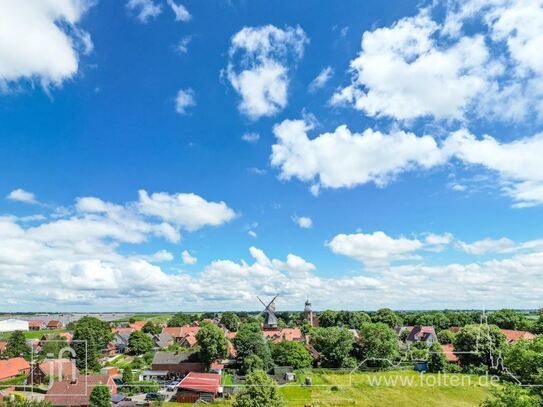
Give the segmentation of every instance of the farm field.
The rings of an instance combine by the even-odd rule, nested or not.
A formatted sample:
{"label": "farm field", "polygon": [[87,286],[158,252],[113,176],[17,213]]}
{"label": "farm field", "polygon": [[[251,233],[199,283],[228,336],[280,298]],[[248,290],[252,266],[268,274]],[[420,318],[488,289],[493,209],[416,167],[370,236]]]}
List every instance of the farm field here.
{"label": "farm field", "polygon": [[[490,386],[478,385],[476,376],[456,374],[448,377],[457,377],[459,381],[464,378],[465,385],[456,386],[444,385],[429,386],[420,383],[420,374],[412,371],[392,371],[388,372],[361,372],[353,374],[351,385],[349,375],[344,373],[312,373],[313,387],[290,385],[280,387],[279,391],[283,396],[288,406],[302,407],[307,405],[320,406],[369,406],[373,407],[386,406],[411,406],[415,399],[426,406],[445,407],[459,407],[476,406],[487,397]],[[437,374],[425,374],[424,377],[430,381],[437,380]],[[385,379],[397,380],[396,385],[388,385],[384,383]],[[214,403],[220,405],[231,405],[229,401]],[[380,379],[382,383],[371,382]],[[466,384],[471,379],[471,385]],[[407,383],[411,380],[412,384]]]}

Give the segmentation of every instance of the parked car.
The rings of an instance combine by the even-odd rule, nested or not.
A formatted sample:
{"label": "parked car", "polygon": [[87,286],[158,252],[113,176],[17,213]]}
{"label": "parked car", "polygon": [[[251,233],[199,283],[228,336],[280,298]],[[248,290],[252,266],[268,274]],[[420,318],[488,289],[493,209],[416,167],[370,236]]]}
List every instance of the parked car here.
{"label": "parked car", "polygon": [[164,401],[165,397],[161,394],[159,393],[153,392],[151,393],[147,393],[145,397],[145,400],[148,401]]}
{"label": "parked car", "polygon": [[167,391],[172,392],[170,391],[175,391],[179,383],[178,381],[173,381],[167,385]]}

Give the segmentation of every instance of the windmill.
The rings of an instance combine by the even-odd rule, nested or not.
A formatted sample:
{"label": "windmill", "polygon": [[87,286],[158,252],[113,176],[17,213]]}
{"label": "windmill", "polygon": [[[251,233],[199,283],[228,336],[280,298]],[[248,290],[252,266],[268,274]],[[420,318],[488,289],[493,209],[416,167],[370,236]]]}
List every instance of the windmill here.
{"label": "windmill", "polygon": [[257,296],[258,300],[264,305],[265,309],[261,314],[264,314],[264,329],[276,329],[278,326],[278,322],[277,318],[275,314],[275,301],[278,296],[276,295],[267,305]]}

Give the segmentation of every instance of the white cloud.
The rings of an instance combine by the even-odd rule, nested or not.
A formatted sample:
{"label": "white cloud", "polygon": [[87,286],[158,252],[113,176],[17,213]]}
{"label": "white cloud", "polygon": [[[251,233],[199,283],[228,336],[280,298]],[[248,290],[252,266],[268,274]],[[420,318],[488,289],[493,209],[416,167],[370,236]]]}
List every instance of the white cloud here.
{"label": "white cloud", "polygon": [[142,23],[147,23],[151,19],[156,17],[161,14],[162,10],[162,5],[158,4],[153,0],[129,0],[126,6],[128,10],[137,14],[138,20]]}
{"label": "white cloud", "polygon": [[213,226],[217,226],[230,221],[236,217],[236,213],[223,202],[210,202],[195,194],[189,193],[180,193],[171,195],[166,193],[154,193],[150,195],[145,190],[139,190],[139,201],[137,205],[138,210],[145,215],[152,216],[159,218],[166,222],[180,226],[189,231],[195,231],[207,225]]}
{"label": "white cloud", "polygon": [[452,234],[448,233],[443,234],[439,234],[429,233],[425,238],[425,242],[429,245],[441,246],[450,244],[453,240],[453,238]]}
{"label": "white cloud", "polygon": [[174,258],[173,254],[170,252],[166,250],[160,250],[152,255],[151,258],[154,260],[161,262],[168,261],[172,261]]}
{"label": "white cloud", "polygon": [[469,254],[480,255],[485,254],[489,252],[493,253],[500,252],[504,250],[513,248],[516,245],[513,241],[507,238],[502,238],[500,239],[485,239],[468,244],[464,242],[459,242],[458,244],[461,250],[462,250]]}
{"label": "white cloud", "polygon": [[186,54],[188,51],[188,46],[190,43],[192,39],[192,37],[190,36],[184,36],[179,42],[176,48],[179,53],[182,54]]}
{"label": "white cloud", "polygon": [[429,136],[418,137],[412,133],[397,131],[387,134],[368,129],[361,133],[353,133],[344,125],[339,127],[332,133],[324,133],[313,139],[308,138],[307,132],[312,129],[311,125],[302,120],[286,120],[274,127],[274,133],[278,140],[277,144],[273,145],[271,160],[272,165],[280,168],[282,179],[290,179],[294,177],[306,182],[311,182],[315,187],[313,192],[317,192],[319,187],[331,188],[350,187],[371,182],[379,186],[384,186],[399,173],[418,168],[429,168],[443,162],[444,157],[435,140]]}
{"label": "white cloud", "polygon": [[58,0],[54,1],[34,0],[21,1],[17,0],[2,0],[0,4],[0,78],[0,90],[8,90],[10,84],[21,80],[38,81],[43,87],[58,86],[64,81],[73,77],[78,72],[80,55],[92,51],[92,42],[89,34],[83,30],[78,25],[81,19],[93,2],[89,0]]}
{"label": "white cloud", "polygon": [[258,133],[254,132],[248,132],[250,133],[246,133],[242,136],[242,140],[247,142],[250,143],[255,143],[259,141],[260,137],[260,136]]}
{"label": "white cloud", "polygon": [[193,265],[197,263],[197,258],[191,255],[189,251],[188,250],[184,250],[182,253],[182,260],[185,265]]}
{"label": "white cloud", "polygon": [[192,107],[196,105],[195,95],[193,89],[187,88],[189,89],[179,90],[176,97],[176,112],[182,115],[187,114],[187,108]]}
{"label": "white cloud", "polygon": [[312,228],[313,224],[312,220],[310,217],[300,216],[302,217],[295,216],[294,218],[293,216],[293,221],[301,228],[305,229],[309,229]]}
{"label": "white cloud", "polygon": [[192,17],[191,15],[185,6],[181,4],[177,4],[172,0],[166,0],[168,4],[171,8],[175,15],[175,20],[185,22],[189,21]]}
{"label": "white cloud", "polygon": [[328,66],[328,67],[322,69],[320,73],[313,80],[310,84],[308,88],[310,92],[315,92],[320,89],[324,87],[329,80],[333,75],[334,71],[333,71],[332,67]]}
{"label": "white cloud", "polygon": [[378,267],[387,266],[391,261],[416,259],[417,257],[414,253],[424,246],[418,239],[409,239],[402,237],[395,239],[386,235],[384,232],[378,231],[371,234],[358,233],[354,234],[340,234],[335,236],[327,245],[335,254],[339,254],[350,257],[362,262],[368,267]]}
{"label": "white cloud", "polygon": [[12,191],[7,195],[6,199],[8,199],[14,201],[22,202],[32,204],[38,204],[38,202],[36,198],[34,193],[26,191],[22,189],[17,189]]}
{"label": "white cloud", "polygon": [[433,116],[437,118],[461,118],[465,109],[476,95],[485,88],[486,81],[485,72],[481,67],[489,59],[483,36],[465,37],[449,48],[438,47],[431,36],[440,28],[430,17],[427,12],[422,11],[419,15],[402,19],[392,26],[365,32],[362,39],[362,51],[358,57],[350,62],[354,77],[351,84],[335,94],[332,100],[332,104],[352,103],[356,109],[362,110],[370,116],[388,116],[399,119],[410,119],[422,116]]}
{"label": "white cloud", "polygon": [[246,233],[248,233],[248,235],[254,238],[257,238],[258,236],[256,232],[252,230],[250,230]]}
{"label": "white cloud", "polygon": [[303,30],[299,27],[288,27],[283,30],[272,25],[258,27],[245,27],[232,37],[227,70],[227,77],[233,87],[242,98],[238,109],[251,119],[255,120],[263,116],[273,116],[286,107],[288,98],[289,66],[297,61],[303,56],[304,46],[308,40]]}

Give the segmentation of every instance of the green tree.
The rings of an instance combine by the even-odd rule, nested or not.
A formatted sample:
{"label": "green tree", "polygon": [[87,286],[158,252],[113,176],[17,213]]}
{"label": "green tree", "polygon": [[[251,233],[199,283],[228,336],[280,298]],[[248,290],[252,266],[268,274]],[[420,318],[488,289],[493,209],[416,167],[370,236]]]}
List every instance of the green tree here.
{"label": "green tree", "polygon": [[501,309],[501,310],[493,312],[489,314],[488,319],[489,324],[495,325],[503,329],[510,329],[514,330],[521,329],[525,329],[527,325],[528,321],[525,315],[519,312],[515,311],[511,309]]}
{"label": "green tree", "polygon": [[543,337],[537,337],[536,339],[528,341],[526,340],[520,340],[507,346],[504,359],[504,364],[512,374],[518,378],[521,383],[528,385],[537,385],[532,389],[541,396],[543,396],[543,370]]}
{"label": "green tree", "polygon": [[383,323],[391,328],[402,324],[402,319],[395,312],[388,308],[381,308],[373,315],[372,319],[374,323]]}
{"label": "green tree", "polygon": [[311,355],[304,345],[298,342],[290,341],[282,341],[277,344],[273,345],[271,349],[273,361],[279,366],[291,366],[296,369],[308,368],[311,365],[312,359]]}
{"label": "green tree", "polygon": [[355,364],[350,356],[353,346],[353,337],[351,333],[348,329],[340,327],[331,327],[327,328],[316,328],[312,330],[311,339],[314,347],[320,354],[320,362],[323,367],[337,368],[346,367],[351,367]]}
{"label": "green tree", "polygon": [[451,331],[447,329],[438,332],[437,337],[440,344],[452,344],[454,340],[456,335]]}
{"label": "green tree", "polygon": [[108,387],[104,385],[97,385],[92,391],[90,395],[89,402],[89,407],[111,407],[111,395],[110,391]]}
{"label": "green tree", "polygon": [[144,333],[140,331],[135,331],[130,334],[129,339],[129,343],[128,345],[132,354],[141,355],[149,351],[153,348],[154,344],[152,339],[149,335]]}
{"label": "green tree", "polygon": [[430,348],[428,359],[428,368],[429,372],[433,373],[444,372],[446,368],[448,363],[445,355],[439,343],[433,343]]}
{"label": "green tree", "polygon": [[[53,355],[53,358],[58,358],[61,351],[62,349],[67,347],[68,343],[65,338],[59,335],[47,336],[47,340],[41,342],[41,349],[40,353],[42,357],[51,357],[48,355]],[[60,355],[61,356],[66,356],[64,355]]]}
{"label": "green tree", "polygon": [[10,336],[6,345],[5,355],[9,358],[19,357],[21,356],[26,359],[30,359],[31,349],[26,343],[26,339],[22,331],[16,330]]}
{"label": "green tree", "polygon": [[152,321],[148,321],[144,326],[142,329],[142,332],[151,334],[152,335],[157,335],[161,333],[162,329],[160,325],[155,323]]}
{"label": "green tree", "polygon": [[220,324],[224,326],[227,329],[232,332],[236,332],[240,324],[240,319],[235,313],[231,312],[224,312],[222,315],[220,320]]}
{"label": "green tree", "polygon": [[197,342],[200,347],[200,351],[199,353],[201,361],[205,363],[209,366],[212,362],[218,359],[222,359],[226,357],[228,353],[228,343],[223,331],[220,328],[213,324],[207,323],[203,323],[200,329],[196,335]]}
{"label": "green tree", "polygon": [[497,326],[493,325],[467,325],[457,334],[454,340],[454,345],[455,351],[463,367],[484,365],[487,366],[492,366],[492,358],[496,359],[500,351],[504,349],[506,342],[505,335],[502,334]]}
{"label": "green tree", "polygon": [[331,310],[327,310],[325,311],[319,315],[319,326],[324,328],[336,326],[338,312]]}
{"label": "green tree", "polygon": [[246,374],[247,374],[255,370],[263,370],[264,368],[264,363],[261,358],[257,355],[255,354],[251,354],[243,360],[242,367],[242,372]]}
{"label": "green tree", "polygon": [[233,404],[233,407],[281,407],[285,405],[283,400],[278,391],[276,383],[262,370],[256,370],[247,375],[246,380],[246,385],[240,393],[236,397]]}
{"label": "green tree", "polygon": [[528,390],[513,384],[506,384],[505,386],[491,390],[491,396],[489,397],[480,404],[481,407],[541,407],[541,400],[536,396],[530,393]]}
{"label": "green tree", "polygon": [[366,361],[367,366],[374,367],[389,367],[399,357],[399,344],[397,335],[389,326],[383,323],[367,323],[362,325],[360,332],[360,340],[357,346],[357,357],[362,361]]}
{"label": "green tree", "polygon": [[348,328],[355,329],[359,329],[365,323],[371,322],[371,319],[369,315],[363,312],[341,311],[337,313],[335,325],[340,326],[344,326]]}
{"label": "green tree", "polygon": [[535,333],[539,334],[543,334],[543,309],[540,309],[538,312],[539,316],[537,320],[534,324],[532,328],[534,332]]}
{"label": "green tree", "polygon": [[171,317],[167,323],[168,327],[182,327],[182,326],[190,324],[196,320],[198,318],[194,315],[180,312]]}
{"label": "green tree", "polygon": [[240,327],[235,338],[233,339],[233,343],[236,349],[239,360],[243,360],[247,357],[253,354],[257,355],[262,359],[265,369],[269,369],[271,366],[271,355],[268,341],[263,336],[259,325],[255,323],[243,323]]}
{"label": "green tree", "polygon": [[72,343],[72,347],[76,354],[76,364],[79,370],[83,371],[85,370],[96,371],[99,367],[98,357],[99,357],[98,347],[96,344],[93,333],[90,327],[86,326],[82,326],[80,327],[76,326]]}
{"label": "green tree", "polygon": [[122,380],[124,385],[127,385],[133,382],[134,379],[133,376],[131,367],[128,366],[124,368],[122,374]]}
{"label": "green tree", "polygon": [[16,398],[15,400],[4,400],[2,406],[5,407],[52,407],[52,404],[50,402],[33,400],[23,399]]}

